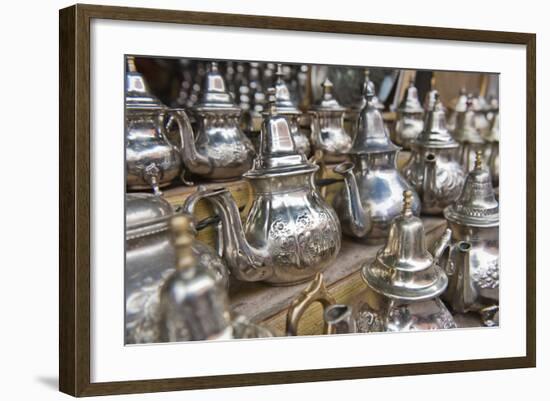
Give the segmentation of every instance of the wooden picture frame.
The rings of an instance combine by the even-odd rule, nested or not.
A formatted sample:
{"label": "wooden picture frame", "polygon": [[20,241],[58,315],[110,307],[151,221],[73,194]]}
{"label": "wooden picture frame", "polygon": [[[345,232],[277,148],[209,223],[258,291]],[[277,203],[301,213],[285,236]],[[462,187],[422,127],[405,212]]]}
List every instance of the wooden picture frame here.
{"label": "wooden picture frame", "polygon": [[[60,71],[60,175],[59,210],[60,222],[59,363],[59,386],[61,391],[74,396],[81,396],[213,388],[382,377],[487,370],[534,367],[536,362],[536,159],[536,34],[336,21],[196,12],[84,5],[76,5],[60,10]],[[487,42],[525,45],[526,49],[527,93],[526,118],[527,146],[527,220],[526,339],[526,356],[520,357],[405,364],[399,365],[339,368],[293,371],[114,382],[90,383],[90,254],[90,42],[90,23],[93,18],[117,20],[194,24],[228,27],[258,28],[428,39]]]}

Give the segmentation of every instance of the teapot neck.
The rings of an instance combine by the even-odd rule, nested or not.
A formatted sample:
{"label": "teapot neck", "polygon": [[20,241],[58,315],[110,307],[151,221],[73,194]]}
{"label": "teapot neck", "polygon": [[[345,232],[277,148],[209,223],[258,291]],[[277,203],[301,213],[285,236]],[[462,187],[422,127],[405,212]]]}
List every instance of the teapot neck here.
{"label": "teapot neck", "polygon": [[253,196],[261,196],[279,194],[302,191],[306,192],[315,191],[315,171],[307,170],[306,171],[295,173],[289,175],[257,177],[248,181],[251,185],[253,193]]}
{"label": "teapot neck", "polygon": [[357,169],[361,171],[366,170],[382,168],[387,168],[396,169],[396,161],[397,151],[387,151],[389,152],[384,152],[352,155],[351,158]]}

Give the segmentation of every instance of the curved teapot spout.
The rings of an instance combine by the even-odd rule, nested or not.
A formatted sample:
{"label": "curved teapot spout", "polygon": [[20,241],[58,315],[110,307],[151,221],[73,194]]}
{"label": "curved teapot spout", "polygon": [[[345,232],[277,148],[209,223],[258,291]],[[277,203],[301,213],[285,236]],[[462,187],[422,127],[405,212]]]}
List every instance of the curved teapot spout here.
{"label": "curved teapot spout", "polygon": [[182,142],[181,147],[181,155],[186,167],[193,173],[200,175],[210,173],[213,168],[212,164],[209,158],[198,152],[195,145],[195,139],[189,118],[183,109],[173,109],[170,114],[170,118],[166,125],[166,130],[170,130],[170,129],[175,121],[177,123],[180,133],[180,137]]}
{"label": "curved teapot spout", "polygon": [[354,164],[350,162],[344,162],[334,167],[334,172],[335,172],[343,176],[345,181],[345,188],[348,202],[347,206],[350,219],[349,226],[354,236],[363,237],[372,230],[372,221],[368,212],[365,211],[361,203],[361,199],[356,179],[353,173]]}
{"label": "curved teapot spout", "polygon": [[246,238],[240,216],[239,209],[234,199],[228,190],[223,188],[211,192],[208,197],[217,210],[222,223],[219,229],[222,237],[223,248],[222,253],[224,259],[230,268],[233,275],[238,279],[244,281],[258,281],[268,279],[273,273],[273,269],[270,256],[266,250],[253,248],[248,242]]}
{"label": "curved teapot spout", "polygon": [[422,203],[428,207],[430,207],[437,199],[437,193],[436,170],[436,158],[434,154],[428,153],[425,157],[424,170],[422,186]]}

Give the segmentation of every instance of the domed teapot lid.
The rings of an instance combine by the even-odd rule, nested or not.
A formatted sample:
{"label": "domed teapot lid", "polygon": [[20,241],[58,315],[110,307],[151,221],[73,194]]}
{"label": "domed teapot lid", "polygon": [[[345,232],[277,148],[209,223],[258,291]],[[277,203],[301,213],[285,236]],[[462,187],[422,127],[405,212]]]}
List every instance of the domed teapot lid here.
{"label": "domed teapot lid", "polygon": [[414,141],[415,144],[425,147],[442,148],[457,148],[459,145],[453,138],[447,129],[446,116],[444,107],[439,99],[439,95],[437,91],[434,92],[434,100],[431,109],[429,109],[424,122],[424,129]]}
{"label": "domed teapot lid", "polygon": [[181,215],[173,217],[170,221],[173,245],[176,252],[176,271],[166,280],[161,289],[160,294],[161,337],[165,341],[205,340],[219,338],[230,331],[230,317],[227,296],[224,290],[210,271],[200,268],[193,252],[192,245],[195,240],[195,235],[190,216]]}
{"label": "domed teapot lid", "polygon": [[273,88],[268,88],[268,101],[267,110],[264,114],[261,130],[260,147],[253,164],[252,169],[242,175],[247,178],[258,178],[275,175],[280,175],[293,174],[299,172],[316,171],[318,166],[309,162],[304,154],[297,151],[287,118],[283,115],[279,114],[276,99],[276,90]]}
{"label": "domed teapot lid", "polygon": [[333,83],[327,78],[322,84],[323,91],[323,95],[321,100],[311,109],[315,111],[326,112],[345,112],[346,108],[341,105],[338,101],[333,95]]}
{"label": "domed teapot lid", "polygon": [[475,111],[473,105],[473,98],[470,94],[467,99],[465,111],[457,113],[456,126],[455,130],[453,133],[453,138],[459,142],[480,143],[484,143],[484,141],[480,134],[479,130],[476,128],[475,119]]}
{"label": "domed teapot lid", "polygon": [[210,62],[207,73],[204,77],[201,92],[200,102],[193,109],[238,109],[238,108],[226,86],[225,81],[219,70],[217,62]]}
{"label": "domed teapot lid", "polygon": [[413,215],[412,209],[413,193],[408,189],[404,194],[403,212],[393,220],[386,245],[378,251],[375,261],[370,264],[366,264],[362,269],[362,277],[369,287],[380,294],[390,298],[405,301],[419,301],[435,297],[441,294],[447,286],[448,282],[447,276],[441,267],[436,264],[431,254],[427,251],[423,224],[420,218]]}
{"label": "domed teapot lid", "polygon": [[458,97],[454,98],[450,103],[450,107],[453,111],[458,112],[462,112],[466,111],[467,107],[468,93],[467,95],[466,87],[465,89],[464,87],[460,89]]}
{"label": "domed teapot lid", "polygon": [[135,63],[135,56],[126,56],[126,91],[125,102],[126,108],[130,110],[141,109],[163,109],[166,107],[151,92],[143,75],[137,71]]}
{"label": "domed teapot lid", "polygon": [[386,130],[382,115],[373,102],[375,94],[374,84],[369,80],[368,75],[364,85],[364,96],[367,102],[360,113],[357,131],[350,150],[349,154],[364,154],[388,152],[396,151],[400,148],[392,143]]}
{"label": "domed teapot lid", "polygon": [[277,66],[275,75],[276,77],[274,86],[275,90],[275,104],[279,113],[282,114],[301,114],[301,112],[294,103],[291,98],[290,90],[284,80],[283,65],[279,63]]}
{"label": "domed teapot lid", "polygon": [[126,239],[131,239],[140,237],[154,233],[167,230],[168,228],[169,219],[173,216],[174,212],[171,205],[165,199],[160,196],[144,193],[128,193],[125,198],[126,216]]}
{"label": "domed teapot lid", "polygon": [[[436,80],[435,76],[432,76],[431,81],[431,87],[430,91],[426,94],[423,105],[424,109],[426,112],[430,110],[434,107],[436,95],[439,100],[439,93],[437,89],[436,88]],[[441,106],[442,108],[443,106],[443,110],[447,110],[446,109],[442,103]]]}
{"label": "domed teapot lid", "polygon": [[414,81],[412,79],[409,81],[409,85],[401,102],[398,108],[398,111],[404,113],[421,113],[424,111],[422,107],[418,98],[418,93],[417,89],[414,85]]}
{"label": "domed teapot lid", "polygon": [[477,151],[474,169],[467,176],[461,194],[455,202],[444,210],[444,215],[447,220],[461,224],[479,227],[487,227],[498,226],[499,222],[499,205],[496,199],[489,170],[483,167],[482,157],[483,157],[482,151]]}
{"label": "domed teapot lid", "polygon": [[379,99],[376,95],[376,85],[370,79],[370,71],[368,68],[364,70],[364,80],[362,84],[359,99],[356,104],[352,108],[352,110],[360,111],[366,106],[366,102],[365,91],[367,85],[370,85],[374,94],[372,101],[375,108],[379,110],[380,112],[384,111],[385,107],[383,103]]}

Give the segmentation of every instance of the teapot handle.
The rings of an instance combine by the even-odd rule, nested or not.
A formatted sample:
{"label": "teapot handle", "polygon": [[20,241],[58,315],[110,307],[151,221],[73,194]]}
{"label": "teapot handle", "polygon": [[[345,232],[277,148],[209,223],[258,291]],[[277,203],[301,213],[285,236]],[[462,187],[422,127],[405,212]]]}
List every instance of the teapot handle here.
{"label": "teapot handle", "polygon": [[[162,116],[161,128],[161,132],[165,140],[181,155],[181,151],[185,145],[185,133],[189,132],[192,139],[194,136],[192,126],[189,118],[184,109],[170,109],[167,114],[169,118],[165,125],[164,122],[164,116]],[[180,143],[180,147],[179,147],[172,143],[168,137],[167,133],[175,122],[178,126],[178,131]],[[193,183],[185,179],[185,168],[183,168],[180,177],[184,184],[191,186]]]}
{"label": "teapot handle", "polygon": [[320,132],[320,128],[319,117],[318,113],[314,111],[308,111],[308,115],[310,116],[310,125],[311,137],[311,141],[314,147],[319,148],[321,148],[322,140]]}
{"label": "teapot handle", "polygon": [[[313,302],[320,302],[324,310],[337,303],[325,286],[322,273],[318,273],[315,278],[310,284],[291,304],[288,310],[286,326],[287,335],[294,336],[298,336],[298,325],[304,313]],[[331,329],[325,321],[323,330],[324,334],[331,334]]]}

